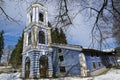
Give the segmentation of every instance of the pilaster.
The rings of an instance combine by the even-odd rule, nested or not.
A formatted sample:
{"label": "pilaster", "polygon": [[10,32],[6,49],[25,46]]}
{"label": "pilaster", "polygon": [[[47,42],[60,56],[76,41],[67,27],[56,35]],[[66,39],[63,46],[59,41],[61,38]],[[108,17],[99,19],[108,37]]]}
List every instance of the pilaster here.
{"label": "pilaster", "polygon": [[51,40],[51,32],[49,28],[48,33],[48,43],[49,47],[52,41]]}
{"label": "pilaster", "polygon": [[38,24],[39,16],[39,9],[40,8],[36,7],[36,21]]}
{"label": "pilaster", "polygon": [[33,15],[32,19],[33,17],[32,22],[35,22],[35,16],[36,18],[35,13],[35,7],[33,7]]}
{"label": "pilaster", "polygon": [[45,25],[48,25],[48,13],[49,12],[45,11]]}
{"label": "pilaster", "polygon": [[32,48],[35,49],[37,48],[37,44],[38,34],[37,28],[38,29],[37,25],[34,25],[32,28]]}
{"label": "pilaster", "polygon": [[24,30],[24,34],[23,43],[23,53],[26,45],[26,32]]}
{"label": "pilaster", "polygon": [[49,64],[48,69],[48,76],[51,77],[53,76],[53,68],[52,61],[52,57],[50,56],[48,56],[48,66]]}

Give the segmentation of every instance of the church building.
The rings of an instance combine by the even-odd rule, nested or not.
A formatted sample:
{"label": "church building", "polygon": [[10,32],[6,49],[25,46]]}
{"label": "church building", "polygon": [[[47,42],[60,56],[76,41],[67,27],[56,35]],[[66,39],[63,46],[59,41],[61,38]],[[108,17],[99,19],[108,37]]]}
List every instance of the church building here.
{"label": "church building", "polygon": [[26,26],[24,30],[24,41],[23,45],[22,62],[22,77],[25,78],[46,78],[58,76],[90,76],[95,75],[101,73],[107,69],[108,67],[116,65],[116,58],[113,51],[108,52],[96,50],[94,49],[86,49],[81,46],[75,45],[52,44],[51,37],[51,29],[52,28],[48,27],[48,12],[46,8],[42,5],[38,3],[34,3],[29,7],[27,9],[27,17]]}

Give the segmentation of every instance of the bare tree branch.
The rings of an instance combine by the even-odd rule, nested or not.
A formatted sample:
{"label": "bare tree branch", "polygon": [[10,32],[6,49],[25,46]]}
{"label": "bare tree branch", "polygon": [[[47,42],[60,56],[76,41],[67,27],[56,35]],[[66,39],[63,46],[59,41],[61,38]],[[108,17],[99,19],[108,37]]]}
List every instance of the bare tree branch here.
{"label": "bare tree branch", "polygon": [[[117,8],[114,0],[101,0],[100,3],[99,2],[95,1],[93,2],[99,4],[100,6],[94,4],[93,3],[91,7],[89,4],[89,2],[92,0],[88,1],[90,0],[80,0],[74,1],[74,0],[70,2],[69,0],[36,0],[36,1],[46,3],[47,4],[46,2],[51,1],[53,2],[56,1],[58,5],[57,4],[58,10],[57,8],[58,12],[59,13],[56,13],[55,19],[54,23],[55,21],[55,27],[67,27],[73,24],[73,20],[77,17],[76,16],[86,10],[88,10],[92,11],[88,13],[90,14],[89,18],[92,17],[91,14],[94,14],[95,19],[94,22],[93,26],[90,27],[92,27],[91,34],[91,38],[92,36],[91,41],[92,39],[91,43],[94,47],[94,43],[97,42],[101,45],[100,46],[101,48],[103,43],[104,45],[106,41],[105,42],[106,37],[104,37],[105,33],[101,30],[104,30],[100,27],[102,26],[100,25],[107,24],[106,27],[108,27],[109,23],[111,24],[113,24],[109,22],[114,20],[112,18],[116,19],[116,20],[119,24],[120,20],[118,17],[119,14],[120,16],[120,12],[118,8]],[[69,5],[74,3],[73,2],[78,4],[78,3],[81,5],[75,5],[76,7],[80,7],[82,8],[77,8],[78,10],[79,11],[75,12],[75,15],[71,15],[70,6],[73,10],[74,6]],[[7,14],[6,13],[2,7],[0,5],[0,9],[8,20],[11,21],[17,22],[14,19]],[[31,4],[28,1],[24,0],[22,1],[24,1],[29,4]],[[105,22],[102,24],[100,24],[100,22]],[[104,15],[107,13],[108,13],[108,15]],[[112,17],[107,17],[110,15]],[[2,0],[0,0],[0,1],[4,1]],[[36,2],[34,1],[32,1],[32,2]],[[17,0],[19,1],[21,0]],[[81,4],[82,3],[84,4]]]}
{"label": "bare tree branch", "polygon": [[120,12],[115,8],[113,0],[111,0],[113,10],[119,14],[120,16]]}

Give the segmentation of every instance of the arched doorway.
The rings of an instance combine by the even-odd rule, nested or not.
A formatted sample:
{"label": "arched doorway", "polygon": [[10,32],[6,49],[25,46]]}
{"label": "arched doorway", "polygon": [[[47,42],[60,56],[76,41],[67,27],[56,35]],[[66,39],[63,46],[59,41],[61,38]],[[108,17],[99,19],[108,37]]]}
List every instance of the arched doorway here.
{"label": "arched doorway", "polygon": [[83,53],[81,53],[79,54],[80,66],[81,72],[81,76],[87,76],[87,68],[85,56]]}
{"label": "arched doorway", "polygon": [[39,65],[40,69],[39,71],[40,73],[40,77],[42,78],[46,78],[48,75],[48,58],[44,55],[45,56],[41,56],[39,61],[40,63],[40,67]]}
{"label": "arched doorway", "polygon": [[29,78],[30,72],[30,60],[28,56],[25,61],[25,78]]}

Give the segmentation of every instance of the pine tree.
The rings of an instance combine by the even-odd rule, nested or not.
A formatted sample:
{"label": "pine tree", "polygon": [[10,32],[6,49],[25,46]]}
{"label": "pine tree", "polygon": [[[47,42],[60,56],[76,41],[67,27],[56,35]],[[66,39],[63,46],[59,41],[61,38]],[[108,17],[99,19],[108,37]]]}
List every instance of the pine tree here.
{"label": "pine tree", "polygon": [[[51,35],[52,43],[63,44],[67,44],[66,36],[64,32],[60,27],[60,29],[56,28],[55,29],[51,29]],[[50,22],[48,22],[48,27],[52,28],[52,26]]]}
{"label": "pine tree", "polygon": [[58,28],[55,28],[55,30],[52,30],[52,42],[55,43],[59,43],[60,42],[59,37],[59,32]]}
{"label": "pine tree", "polygon": [[52,28],[52,26],[50,22],[48,22],[48,27]]}
{"label": "pine tree", "polygon": [[4,35],[3,37],[4,31],[0,31],[0,60],[1,62],[2,53],[3,55],[4,43]]}
{"label": "pine tree", "polygon": [[17,44],[16,45],[16,46],[11,55],[10,62],[14,68],[15,68],[21,65],[22,61],[22,53],[21,55],[23,48],[23,35],[22,33],[22,37],[20,37]]}
{"label": "pine tree", "polygon": [[60,43],[63,44],[67,44],[66,36],[62,29],[63,28],[60,28],[60,32],[59,37],[60,35],[59,39],[60,37]]}

